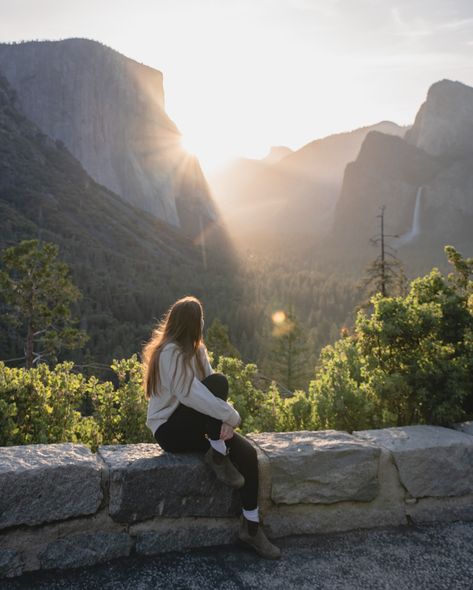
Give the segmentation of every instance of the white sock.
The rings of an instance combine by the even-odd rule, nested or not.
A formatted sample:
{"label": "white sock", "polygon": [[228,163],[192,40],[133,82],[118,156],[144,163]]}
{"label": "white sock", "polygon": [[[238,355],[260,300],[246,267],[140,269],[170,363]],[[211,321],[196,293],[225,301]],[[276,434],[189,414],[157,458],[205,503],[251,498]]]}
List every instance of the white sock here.
{"label": "white sock", "polygon": [[256,508],[252,510],[248,510],[242,509],[243,516],[248,520],[251,521],[255,522],[259,522],[259,507],[257,506]]}
{"label": "white sock", "polygon": [[220,439],[216,440],[209,439],[209,441],[211,445],[215,450],[224,455],[228,454],[227,453],[227,448],[224,440]]}

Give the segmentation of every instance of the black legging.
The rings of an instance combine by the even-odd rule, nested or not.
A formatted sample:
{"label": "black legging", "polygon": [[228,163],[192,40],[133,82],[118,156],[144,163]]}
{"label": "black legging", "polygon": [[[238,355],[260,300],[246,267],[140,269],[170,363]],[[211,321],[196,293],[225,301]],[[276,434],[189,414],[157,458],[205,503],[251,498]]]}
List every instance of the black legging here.
{"label": "black legging", "polygon": [[[155,438],[162,449],[168,452],[184,452],[207,451],[210,445],[205,435],[214,440],[219,440],[222,421],[199,412],[183,404],[179,404],[177,408],[166,422],[161,425],[155,433]],[[256,450],[244,436],[234,432],[233,437],[225,442],[229,450],[229,456],[245,479],[245,484],[240,490],[242,505],[245,510],[252,510],[256,508],[258,503],[258,462]],[[227,400],[229,387],[227,378],[221,373],[213,373],[201,381],[216,397]]]}

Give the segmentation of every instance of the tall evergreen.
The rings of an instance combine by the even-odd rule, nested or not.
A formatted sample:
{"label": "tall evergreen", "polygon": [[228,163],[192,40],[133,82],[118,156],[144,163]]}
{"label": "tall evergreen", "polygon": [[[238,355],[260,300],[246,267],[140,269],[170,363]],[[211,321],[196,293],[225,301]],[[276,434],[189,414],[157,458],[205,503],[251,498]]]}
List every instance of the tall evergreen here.
{"label": "tall evergreen", "polygon": [[297,318],[292,304],[287,312],[277,312],[272,319],[274,324],[268,358],[268,369],[272,378],[279,382],[292,392],[299,388],[306,388],[309,376],[307,335]]}
{"label": "tall evergreen", "polygon": [[85,333],[74,326],[76,322],[72,315],[71,307],[82,295],[70,279],[68,266],[58,259],[58,246],[51,243],[41,243],[37,240],[24,240],[19,245],[5,249],[1,254],[2,268],[0,272],[0,291],[5,304],[5,312],[4,317],[14,329],[14,336],[22,341],[26,369],[40,362],[57,360],[57,356],[62,349],[70,349],[80,347],[87,338]]}
{"label": "tall evergreen", "polygon": [[382,205],[380,214],[377,216],[380,220],[380,232],[370,238],[371,244],[379,248],[379,254],[367,267],[365,271],[365,275],[359,283],[359,287],[362,292],[363,300],[357,309],[370,306],[369,301],[374,294],[379,293],[384,297],[400,295],[404,297],[407,293],[408,282],[400,259],[395,255],[394,250],[386,240],[390,237],[398,237],[397,235],[387,234],[385,230],[385,211],[386,207]]}

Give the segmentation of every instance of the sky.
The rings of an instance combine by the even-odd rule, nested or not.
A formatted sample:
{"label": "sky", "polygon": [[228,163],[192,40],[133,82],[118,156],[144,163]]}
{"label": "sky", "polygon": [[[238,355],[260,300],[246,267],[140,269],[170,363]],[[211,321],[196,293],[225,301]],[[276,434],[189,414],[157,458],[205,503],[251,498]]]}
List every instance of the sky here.
{"label": "sky", "polygon": [[163,71],[167,112],[182,132],[184,146],[198,156],[207,172],[236,156],[263,158],[272,146],[284,145],[296,150],[316,138],[389,119],[403,125],[412,123],[431,83],[447,77],[473,86],[473,0],[48,0],[0,0],[0,42],[83,37],[97,40],[136,60]]}

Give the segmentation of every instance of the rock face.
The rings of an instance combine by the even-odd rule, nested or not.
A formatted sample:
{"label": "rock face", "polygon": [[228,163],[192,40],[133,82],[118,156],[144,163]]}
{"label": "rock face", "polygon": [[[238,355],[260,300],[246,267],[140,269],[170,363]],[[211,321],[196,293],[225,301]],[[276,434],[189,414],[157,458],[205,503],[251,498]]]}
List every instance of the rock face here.
{"label": "rock face", "polygon": [[119,533],[97,532],[90,534],[85,533],[73,535],[63,539],[59,539],[49,544],[45,550],[39,555],[41,568],[45,569],[58,568],[63,569],[91,565],[128,555],[130,553],[133,543],[129,535],[124,532]]}
{"label": "rock face", "polygon": [[427,99],[420,109],[413,127],[407,131],[404,139],[373,132],[367,135],[357,159],[346,167],[340,198],[337,204],[331,241],[335,259],[350,251],[350,257],[358,257],[363,264],[376,257],[369,239],[379,233],[379,213],[381,206],[385,206],[385,231],[391,236],[388,240],[389,245],[396,249],[411,276],[426,273],[434,265],[446,272],[448,265],[443,250],[444,244],[451,244],[467,255],[473,244],[471,228],[473,221],[473,175],[471,164],[473,149],[473,89],[460,83],[444,80],[433,85],[429,90]]}
{"label": "rock face", "polygon": [[218,218],[198,161],[184,152],[180,144],[180,133],[165,111],[162,73],[134,61],[99,43],[83,39],[69,39],[64,41],[30,42],[10,45],[0,44],[0,69],[17,93],[22,110],[47,135],[62,142],[81,163],[92,178],[133,204],[193,236],[210,222]]}
{"label": "rock face", "polygon": [[318,503],[332,503],[347,500],[370,501],[378,494],[378,462],[380,450],[374,446],[361,441],[346,433],[330,430],[313,432],[307,431],[251,435],[251,439],[269,456],[272,483],[271,499],[277,504]]}
{"label": "rock face", "polygon": [[400,480],[411,496],[418,498],[429,496],[433,497],[458,496],[469,494],[473,494],[473,437],[455,430],[436,426],[420,426],[416,425],[375,430],[355,431],[355,436],[382,446],[391,451],[399,471]]}
{"label": "rock face", "polygon": [[173,454],[163,452],[157,444],[144,444],[103,446],[98,449],[109,470],[110,501],[109,512],[115,521],[131,523],[159,516],[227,516],[239,514],[239,499],[238,494],[219,482],[211,471],[205,464],[201,453],[185,453]]}
{"label": "rock face", "polygon": [[7,549],[5,550],[0,550],[0,577],[13,577],[21,574],[23,570],[20,554],[16,551]]}
{"label": "rock face", "polygon": [[456,157],[473,152],[473,88],[459,82],[444,79],[434,84],[429,88],[426,101],[422,105],[416,117],[414,125],[406,134],[407,141],[433,155],[445,155]]}
{"label": "rock face", "polygon": [[145,526],[141,523],[130,527],[130,532],[136,536],[136,554],[153,555],[170,551],[181,551],[191,547],[201,547],[227,544],[236,541],[239,524],[237,519],[224,519],[192,518],[182,517],[178,519],[156,519],[151,525],[148,521]]}
{"label": "rock face", "polygon": [[[401,235],[409,230],[411,226],[417,191],[418,187],[427,184],[438,173],[438,163],[422,150],[408,144],[401,138],[373,131],[366,137],[356,161],[346,167],[341,194],[336,208],[334,230],[334,235],[351,237],[353,246],[366,249],[370,247],[368,237],[376,233],[379,221],[376,216],[382,204],[387,205],[386,217],[389,222],[390,233]],[[422,213],[425,209],[425,198]]]}
{"label": "rock face", "polygon": [[454,425],[455,429],[470,435],[473,435],[473,421],[465,421],[467,422],[458,423]]}
{"label": "rock face", "polygon": [[103,496],[101,486],[101,467],[96,458],[85,445],[65,444],[44,444],[6,447],[1,450],[0,475],[0,529],[22,524],[33,525],[69,518],[75,516],[96,513]]}

